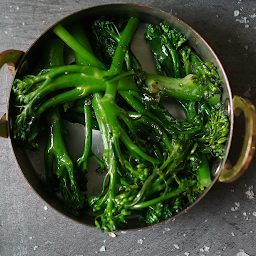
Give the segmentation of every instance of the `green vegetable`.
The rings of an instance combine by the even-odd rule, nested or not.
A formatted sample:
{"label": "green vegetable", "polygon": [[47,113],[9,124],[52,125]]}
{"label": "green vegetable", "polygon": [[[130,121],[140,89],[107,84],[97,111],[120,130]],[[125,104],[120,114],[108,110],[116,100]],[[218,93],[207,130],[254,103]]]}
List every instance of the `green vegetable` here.
{"label": "green vegetable", "polygon": [[[81,210],[83,210],[85,203],[85,199],[80,190],[78,183],[74,165],[67,148],[66,143],[66,139],[68,132],[63,122],[60,106],[56,106],[45,112],[46,114],[47,129],[49,134],[47,143],[46,144],[44,158],[47,183],[50,190],[54,190],[56,185],[62,196],[65,202],[67,211],[68,211],[75,215],[79,215]],[[45,67],[57,66],[64,65],[63,54],[63,43],[64,42],[57,38],[49,41],[49,43],[44,46],[44,52],[42,61],[42,65]],[[54,172],[54,163],[56,160],[56,172]]]}
{"label": "green vegetable", "polygon": [[[207,186],[211,185],[212,178],[210,170],[212,158],[224,158],[225,146],[229,130],[229,120],[224,105],[221,101],[222,87],[216,68],[210,63],[202,61],[189,45],[187,38],[178,31],[170,27],[168,23],[150,24],[145,32],[145,39],[152,51],[158,74],[150,74],[145,72],[131,49],[130,44],[139,25],[138,18],[122,19],[103,17],[87,24],[86,29],[80,24],[74,24],[67,29],[60,24],[53,29],[56,38],[45,45],[42,70],[37,74],[14,80],[13,91],[18,112],[13,124],[13,137],[23,146],[35,151],[39,146],[36,138],[44,132],[47,139],[45,154],[45,171],[49,189],[60,191],[68,210],[76,215],[82,215],[84,210],[95,212],[95,224],[101,231],[115,231],[126,227],[128,215],[140,215],[140,219],[148,226],[173,216],[194,202]],[[78,158],[72,160],[66,140],[68,133],[64,122],[76,122],[84,126],[84,141],[83,150]],[[99,165],[98,172],[104,175],[101,192],[90,196],[86,195],[87,176],[90,158],[96,160]],[[103,157],[96,156],[92,149],[93,141],[92,130],[100,130],[103,146]],[[176,103],[183,111],[183,118],[178,118],[171,114],[164,103],[165,98]],[[65,54],[63,43],[74,53],[74,63],[64,63]]]}

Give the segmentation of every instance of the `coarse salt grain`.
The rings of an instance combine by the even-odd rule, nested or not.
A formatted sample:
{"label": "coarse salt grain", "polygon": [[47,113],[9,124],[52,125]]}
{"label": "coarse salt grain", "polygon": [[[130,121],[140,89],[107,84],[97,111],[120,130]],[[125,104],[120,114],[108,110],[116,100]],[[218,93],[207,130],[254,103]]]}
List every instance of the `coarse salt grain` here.
{"label": "coarse salt grain", "polygon": [[143,239],[139,239],[138,242],[140,244],[144,243],[143,242]]}
{"label": "coarse salt grain", "polygon": [[239,10],[235,10],[234,13],[234,17],[236,17],[240,15],[240,14]]}
{"label": "coarse salt grain", "polygon": [[179,246],[176,244],[174,244],[174,247],[177,249],[179,249]]}
{"label": "coarse salt grain", "polygon": [[243,251],[245,250],[240,250],[240,252],[235,255],[238,256],[251,256],[249,255],[248,254]]}
{"label": "coarse salt grain", "polygon": [[100,249],[100,252],[105,252],[106,250],[106,246],[102,246]]}
{"label": "coarse salt grain", "polygon": [[253,185],[251,186],[249,186],[247,191],[244,193],[246,194],[248,199],[254,199],[254,196]]}

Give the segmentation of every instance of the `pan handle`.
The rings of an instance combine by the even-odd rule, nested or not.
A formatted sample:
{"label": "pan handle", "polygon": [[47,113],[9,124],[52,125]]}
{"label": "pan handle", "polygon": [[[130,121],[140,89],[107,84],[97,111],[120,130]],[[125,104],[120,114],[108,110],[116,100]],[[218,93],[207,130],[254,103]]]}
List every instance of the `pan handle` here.
{"label": "pan handle", "polygon": [[[0,53],[0,70],[5,63],[13,76],[15,75],[15,73],[16,67],[20,60],[24,54],[24,51],[14,50],[10,49],[12,50],[7,50]],[[8,122],[6,119],[6,114],[4,114],[2,118],[1,116],[0,123],[0,137],[4,137],[7,138],[8,136]]]}
{"label": "pan handle", "polygon": [[235,116],[239,116],[243,111],[245,119],[245,132],[243,142],[243,144],[240,155],[235,165],[233,167],[228,159],[218,179],[221,182],[232,182],[238,179],[244,172],[248,167],[252,159],[255,150],[256,142],[256,114],[254,105],[250,101],[239,96],[234,96],[233,100],[234,112]]}
{"label": "pan handle", "polygon": [[24,54],[24,52],[22,51],[10,49],[11,50],[2,51],[4,52],[0,53],[0,70],[4,64],[7,64],[8,67],[11,72],[11,73],[14,77],[15,71],[15,69],[19,61]]}

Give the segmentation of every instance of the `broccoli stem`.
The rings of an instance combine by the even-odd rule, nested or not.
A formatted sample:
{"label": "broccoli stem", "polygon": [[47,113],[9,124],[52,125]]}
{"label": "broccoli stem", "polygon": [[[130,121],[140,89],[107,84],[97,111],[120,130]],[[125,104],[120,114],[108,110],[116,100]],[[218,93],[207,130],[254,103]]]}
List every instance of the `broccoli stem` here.
{"label": "broccoli stem", "polygon": [[[125,55],[127,52],[130,42],[133,37],[133,36],[136,31],[139,24],[139,20],[136,18],[130,18],[126,26],[118,43],[109,72],[109,76],[116,75],[120,74],[122,71],[124,60]],[[111,98],[114,100],[116,95],[118,86],[118,82],[107,82],[106,90],[105,93],[105,97]]]}
{"label": "broccoli stem", "polygon": [[[150,200],[134,204],[130,209],[141,209],[149,207],[153,205],[156,205],[157,203],[166,201],[174,197],[180,196],[179,195],[183,192],[185,191],[189,188],[186,186],[180,185],[177,189],[166,194],[164,194],[160,196]],[[193,185],[193,184],[194,183],[190,184]]]}
{"label": "broccoli stem", "polygon": [[106,68],[104,64],[99,60],[98,60],[94,54],[93,54],[87,49],[77,40],[60,24],[58,24],[58,25],[54,27],[53,32],[58,36],[72,49],[84,59],[91,65],[95,67],[98,67],[104,70],[106,70]]}
{"label": "broccoli stem", "polygon": [[90,154],[91,156],[92,137],[92,109],[91,105],[90,105],[85,102],[84,107],[84,117],[85,123],[84,121],[85,137],[84,148],[82,156],[77,160],[77,165],[82,171],[82,173],[84,173],[88,171],[88,161]]}
{"label": "broccoli stem", "polygon": [[57,107],[51,111],[47,112],[47,121],[49,125],[50,135],[46,149],[45,155],[46,173],[51,183],[54,163],[54,158],[56,161],[56,174],[59,179],[59,188],[60,190],[68,210],[69,211],[76,215],[80,214],[80,210],[84,207],[84,199],[78,186],[75,174],[73,162],[68,153],[64,140],[65,133],[66,133],[64,125],[62,121],[59,108]]}
{"label": "broccoli stem", "polygon": [[180,103],[182,107],[186,117],[189,122],[193,122],[197,118],[198,114],[196,110],[196,101],[183,100],[179,100],[179,104]]}
{"label": "broccoli stem", "polygon": [[199,184],[204,188],[204,187],[208,187],[211,183],[212,182],[211,177],[209,165],[209,162],[206,154],[202,153],[199,153],[199,155],[201,162],[199,170],[198,175]]}
{"label": "broccoli stem", "polygon": [[174,97],[180,99],[196,100],[200,100],[204,95],[202,89],[201,91],[201,86],[198,85],[194,83],[193,79],[194,75],[190,74],[183,78],[178,78],[168,77],[152,74],[146,74],[146,78],[145,83],[147,87],[145,88],[152,94],[156,94],[160,93],[165,95]]}
{"label": "broccoli stem", "polygon": [[[89,41],[81,24],[77,23],[71,27],[70,32],[73,37],[88,51],[92,54],[93,54],[93,52]],[[79,52],[75,51],[74,50],[75,62],[79,65],[89,65],[91,64],[90,60],[89,62],[85,59],[83,58]],[[97,62],[97,66],[99,67],[103,66],[103,64]]]}
{"label": "broccoli stem", "polygon": [[124,58],[129,46],[130,42],[133,37],[133,36],[136,31],[139,24],[139,20],[136,18],[130,18],[128,21],[127,25],[126,25],[121,37],[118,43],[109,72],[110,72],[110,75],[120,74],[122,70],[124,61]]}
{"label": "broccoli stem", "polygon": [[65,65],[64,60],[63,52],[64,50],[64,42],[61,40],[57,38],[54,38],[50,40],[49,43],[44,45],[43,50],[42,58],[41,60],[43,68],[47,68],[55,66],[61,66]]}
{"label": "broccoli stem", "polygon": [[162,140],[169,152],[173,151],[172,150],[172,146],[169,138],[165,131],[157,124],[151,120],[151,119],[144,116],[141,116],[140,114],[132,112],[128,112],[129,116],[135,119],[135,123],[138,122],[140,126],[141,124],[151,128],[156,134],[160,136]]}

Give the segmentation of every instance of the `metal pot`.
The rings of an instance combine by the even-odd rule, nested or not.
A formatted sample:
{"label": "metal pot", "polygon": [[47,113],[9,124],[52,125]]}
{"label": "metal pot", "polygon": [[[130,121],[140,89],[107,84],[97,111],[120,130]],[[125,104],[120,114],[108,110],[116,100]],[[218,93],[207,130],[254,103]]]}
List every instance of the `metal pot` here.
{"label": "metal pot", "polygon": [[[180,214],[186,211],[201,199],[217,181],[222,182],[231,182],[240,177],[247,168],[252,158],[255,149],[256,133],[256,114],[254,106],[247,100],[237,96],[233,97],[231,91],[227,76],[218,58],[204,39],[194,30],[189,26],[174,16],[161,10],[146,6],[131,4],[110,4],[92,7],[75,13],[61,20],[51,27],[38,38],[26,53],[16,50],[9,50],[5,51],[0,54],[0,68],[6,63],[11,71],[14,78],[27,74],[31,74],[35,72],[38,60],[37,58],[41,48],[45,41],[53,35],[52,31],[55,25],[61,22],[64,26],[81,21],[85,22],[98,16],[105,15],[124,17],[138,17],[141,22],[141,26],[136,34],[132,43],[132,48],[135,53],[142,62],[142,65],[145,70],[150,70],[149,60],[144,58],[147,47],[143,44],[142,35],[146,24],[167,20],[172,26],[180,31],[187,36],[191,45],[203,59],[213,63],[217,66],[222,82],[224,90],[223,98],[227,103],[228,111],[231,122],[229,136],[226,146],[226,153],[224,159],[214,166],[214,178],[211,184],[197,201],[183,210]],[[58,196],[50,194],[46,191],[41,179],[43,172],[40,168],[40,162],[42,158],[40,152],[36,154],[18,147],[13,144],[13,152],[22,171],[28,182],[38,194],[43,199],[56,210],[68,217],[86,225],[94,226],[94,215],[89,213],[81,217],[72,216],[64,211],[63,203]],[[240,114],[243,111],[245,119],[245,131],[244,140],[240,156],[234,166],[231,165],[228,159],[233,133],[234,121],[234,117]],[[11,133],[12,127],[12,96],[10,92],[10,97],[7,112],[0,120],[0,136],[8,138],[12,141]],[[136,216],[129,219],[129,229],[138,228],[142,227]]]}

